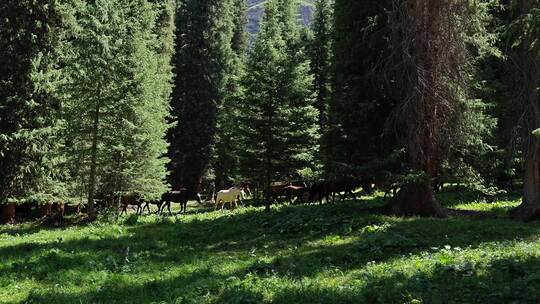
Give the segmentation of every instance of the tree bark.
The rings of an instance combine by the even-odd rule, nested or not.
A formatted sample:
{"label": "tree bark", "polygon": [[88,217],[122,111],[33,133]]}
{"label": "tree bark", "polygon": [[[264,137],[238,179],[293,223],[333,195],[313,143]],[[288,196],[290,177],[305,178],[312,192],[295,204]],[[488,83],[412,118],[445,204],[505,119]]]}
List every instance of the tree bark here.
{"label": "tree bark", "polygon": [[[534,39],[538,39],[539,31],[531,31],[526,34],[518,51],[514,53],[514,61],[518,65],[517,69],[521,74],[517,78],[523,90],[519,98],[520,104],[522,105],[523,115],[522,127],[523,131],[523,154],[525,158],[523,182],[523,197],[522,204],[512,211],[512,217],[524,220],[529,220],[540,218],[540,139],[532,134],[534,130],[540,128],[540,95],[539,91],[540,85],[540,57],[537,50],[533,50]],[[538,0],[522,0],[518,2],[519,8],[519,13],[522,17],[527,14],[538,5]]]}
{"label": "tree bark", "polygon": [[9,223],[13,223],[15,220],[16,209],[16,205],[14,204],[3,204],[2,207],[2,223],[6,224]]}
{"label": "tree bark", "polygon": [[415,56],[416,64],[416,78],[409,89],[410,104],[406,115],[407,133],[407,150],[409,161],[409,166],[416,171],[425,174],[424,180],[418,182],[404,185],[400,191],[389,203],[387,207],[391,213],[402,215],[413,215],[442,217],[446,215],[444,208],[435,199],[432,182],[437,176],[437,142],[439,122],[438,111],[440,100],[439,91],[441,79],[438,71],[446,67],[440,61],[441,36],[441,0],[408,0],[407,5],[407,12],[413,39],[410,52]]}
{"label": "tree bark", "polygon": [[518,219],[529,220],[540,217],[540,163],[538,155],[539,147],[538,139],[533,141],[535,141],[527,151],[525,163],[523,185],[523,200],[521,205],[514,210],[513,216]]}

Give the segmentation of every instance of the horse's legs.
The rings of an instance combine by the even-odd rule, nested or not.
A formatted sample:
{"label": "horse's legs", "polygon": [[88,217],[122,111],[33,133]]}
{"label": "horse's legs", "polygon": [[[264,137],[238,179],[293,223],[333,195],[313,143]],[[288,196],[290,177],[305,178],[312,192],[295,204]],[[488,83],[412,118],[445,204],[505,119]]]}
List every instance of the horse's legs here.
{"label": "horse's legs", "polygon": [[148,211],[148,213],[150,213],[149,202],[148,203],[147,201],[143,207],[143,212],[144,214],[144,210],[147,209]]}
{"label": "horse's legs", "polygon": [[172,216],[171,207],[171,202],[169,201],[165,204],[167,204],[167,209],[169,213],[169,216]]}
{"label": "horse's legs", "polygon": [[355,193],[351,190],[352,191],[349,191],[350,196],[351,196],[355,203],[357,200],[357,198]]}
{"label": "horse's legs", "polygon": [[158,205],[158,209],[156,213],[157,214],[163,215],[161,214],[163,214],[163,210],[165,207],[166,202],[161,202],[161,205]]}

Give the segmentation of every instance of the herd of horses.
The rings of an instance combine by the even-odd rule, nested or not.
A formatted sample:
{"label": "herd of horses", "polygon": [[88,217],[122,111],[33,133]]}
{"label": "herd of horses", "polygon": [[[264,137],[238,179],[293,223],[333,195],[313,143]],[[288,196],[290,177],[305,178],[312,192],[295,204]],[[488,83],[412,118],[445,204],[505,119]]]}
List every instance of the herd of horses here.
{"label": "herd of horses", "polygon": [[[138,214],[151,213],[153,208],[156,214],[167,212],[172,215],[171,207],[173,203],[180,204],[180,213],[187,213],[188,201],[196,201],[199,205],[206,204],[211,204],[215,210],[219,209],[223,211],[227,205],[232,211],[240,205],[245,205],[243,200],[251,197],[256,204],[264,202],[272,204],[289,202],[293,204],[312,203],[334,203],[338,197],[342,201],[349,197],[357,201],[357,194],[356,190],[361,189],[364,193],[371,194],[375,186],[386,194],[388,189],[384,189],[372,182],[363,182],[353,179],[344,179],[342,180],[307,182],[274,182],[266,187],[259,187],[248,183],[244,183],[216,192],[203,195],[199,192],[184,188],[162,194],[159,199],[149,200],[137,193],[133,192],[116,195],[102,195],[94,200],[94,210],[100,212],[104,210],[118,210],[122,214],[127,213],[129,208],[133,209]],[[35,203],[25,203],[17,206],[17,217],[22,219],[39,218],[47,218],[56,224],[63,221],[64,214],[77,214],[84,210],[82,205],[75,206],[64,204],[49,204],[43,205]]]}
{"label": "herd of horses", "polygon": [[[343,201],[348,197],[357,201],[356,190],[361,189],[370,194],[370,187],[353,180],[340,180],[338,181],[320,181],[309,184],[306,182],[274,182],[262,192],[264,199],[271,203],[279,203],[290,202],[294,204],[309,203],[335,203],[337,198]],[[195,201],[199,204],[203,203],[202,195],[199,192],[184,188],[179,190],[167,192],[162,195],[160,200],[146,200],[136,193],[129,193],[121,195],[119,199],[119,204],[121,207],[121,214],[127,213],[129,206],[136,207],[136,214],[142,214],[146,211],[151,212],[150,205],[155,205],[157,209],[156,213],[161,214],[166,211],[171,214],[171,204],[174,203],[180,204],[180,212],[183,213],[187,211],[187,205],[189,201]],[[250,184],[244,184],[228,188],[220,191],[210,196],[210,201],[214,206],[215,210],[219,209],[223,211],[227,204],[232,211],[241,204],[243,205],[243,200],[249,197],[255,197],[252,192]],[[97,201],[100,206],[102,202]]]}

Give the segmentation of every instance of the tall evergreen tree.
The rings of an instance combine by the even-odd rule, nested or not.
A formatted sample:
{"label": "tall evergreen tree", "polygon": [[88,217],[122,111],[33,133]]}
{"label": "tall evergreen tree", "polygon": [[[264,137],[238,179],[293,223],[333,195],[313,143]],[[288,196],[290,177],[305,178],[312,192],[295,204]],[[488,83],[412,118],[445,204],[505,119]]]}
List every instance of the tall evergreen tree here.
{"label": "tall evergreen tree", "polygon": [[396,146],[394,136],[384,136],[388,117],[396,105],[392,92],[396,89],[391,79],[384,77],[384,63],[390,60],[391,48],[390,42],[391,33],[389,19],[393,1],[366,0],[362,1],[348,0],[336,0],[334,6],[332,58],[332,97],[329,104],[329,129],[325,132],[323,143],[329,159],[326,170],[331,177],[349,176],[359,178],[371,177],[373,170],[365,172],[359,169],[386,158]]}
{"label": "tall evergreen tree", "polygon": [[[64,77],[58,70],[62,55],[60,46],[69,34],[67,27],[70,11],[66,1],[30,1],[8,0],[0,2],[0,203],[17,202],[32,199],[42,202],[62,199],[64,187],[56,166],[61,160],[58,153],[59,107],[58,88]],[[5,220],[12,220],[14,215],[14,205],[7,205]]]}
{"label": "tall evergreen tree", "polygon": [[67,124],[65,131],[66,153],[69,157],[70,170],[79,183],[72,185],[73,193],[86,191],[90,212],[97,194],[136,191],[149,198],[156,198],[168,188],[165,180],[167,160],[161,156],[166,152],[165,133],[167,129],[168,103],[172,75],[169,62],[172,54],[172,2],[166,1],[151,3],[145,0],[98,0],[92,3],[85,3],[77,7],[79,28],[77,36],[71,41],[73,52],[67,68],[71,78],[66,87],[65,117]]}
{"label": "tall evergreen tree", "polygon": [[[314,76],[314,88],[316,96],[315,106],[319,112],[319,127],[322,134],[328,133],[328,110],[331,94],[331,72],[332,50],[332,21],[333,16],[331,4],[329,0],[317,0],[315,3],[315,14],[312,26],[313,34],[313,39],[310,44],[310,51],[311,69]],[[329,156],[322,152],[321,157],[325,158]]]}
{"label": "tall evergreen tree", "polygon": [[223,93],[226,80],[227,66],[230,62],[232,54],[231,46],[234,24],[232,0],[185,0],[178,7],[176,41],[177,50],[174,63],[176,75],[172,104],[173,114],[178,121],[169,134],[170,141],[171,173],[170,178],[174,188],[185,187],[193,189],[198,188],[211,160],[211,151],[214,144],[216,132],[218,109],[223,100]]}
{"label": "tall evergreen tree", "polygon": [[[296,3],[290,1],[270,0],[266,5],[260,32],[253,48],[249,55],[244,82],[245,88],[245,99],[241,107],[244,147],[242,163],[244,174],[268,188],[272,181],[308,174],[312,167],[319,137],[317,119],[318,113],[313,104],[312,83],[313,79],[309,71],[309,62],[300,46],[298,26],[295,13]],[[269,211],[271,202],[266,199],[266,210]]]}
{"label": "tall evergreen tree", "polygon": [[452,128],[452,117],[462,112],[458,105],[466,89],[460,80],[465,78],[464,74],[467,60],[464,38],[467,4],[440,0],[431,1],[417,0],[409,0],[402,5],[393,25],[399,34],[395,47],[399,50],[401,58],[401,68],[396,78],[401,90],[401,103],[398,109],[399,116],[404,118],[405,144],[407,155],[407,163],[412,172],[398,194],[388,205],[391,212],[402,214],[410,214],[426,216],[445,216],[445,211],[435,198],[433,191],[433,179],[437,178],[442,129]]}
{"label": "tall evergreen tree", "polygon": [[242,147],[238,144],[239,132],[239,113],[240,103],[243,99],[243,88],[241,82],[245,68],[245,57],[247,49],[247,34],[246,30],[247,18],[247,4],[246,0],[234,0],[234,30],[231,42],[231,47],[233,52],[230,60],[226,67],[225,85],[222,92],[223,96],[223,100],[219,107],[215,149],[214,148],[215,157],[213,164],[216,186],[220,189],[230,186],[240,179],[239,164],[239,152]]}

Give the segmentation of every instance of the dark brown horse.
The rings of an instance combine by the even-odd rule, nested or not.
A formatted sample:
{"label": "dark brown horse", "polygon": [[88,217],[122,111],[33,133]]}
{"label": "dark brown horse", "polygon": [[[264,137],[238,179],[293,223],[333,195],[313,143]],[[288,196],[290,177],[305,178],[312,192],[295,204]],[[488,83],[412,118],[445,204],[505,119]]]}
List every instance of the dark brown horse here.
{"label": "dark brown horse", "polygon": [[200,205],[202,201],[200,193],[187,189],[182,189],[179,191],[171,191],[163,194],[161,199],[162,205],[159,213],[163,213],[163,210],[167,207],[169,214],[172,215],[171,208],[170,210],[171,203],[179,203],[181,206],[181,212],[187,212],[187,204],[189,200],[196,200]]}
{"label": "dark brown horse", "polygon": [[120,206],[122,206],[122,210],[120,214],[127,213],[127,209],[129,205],[136,206],[137,206],[137,214],[142,214],[143,210],[142,203],[143,205],[143,201],[139,193],[126,193],[121,195],[120,196]]}
{"label": "dark brown horse", "polygon": [[143,200],[143,205],[144,203],[143,209],[143,213],[145,209],[149,212],[147,213],[151,213],[150,205],[156,205],[157,207],[157,211],[155,212],[156,214],[159,213],[163,204],[164,203],[160,200]]}
{"label": "dark brown horse", "polygon": [[266,198],[273,203],[274,202],[278,202],[286,199],[287,197],[287,192],[286,188],[291,184],[287,182],[275,182],[271,184],[270,185],[268,189],[267,189],[265,194]]}
{"label": "dark brown horse", "polygon": [[291,184],[284,188],[287,194],[287,200],[291,201],[292,203],[293,199],[295,204],[304,202],[304,199],[307,193],[309,193],[309,189],[305,183],[300,183],[296,184],[296,185],[291,183]]}
{"label": "dark brown horse", "polygon": [[331,191],[330,190],[329,183],[326,181],[315,182],[310,188],[309,191],[308,203],[319,201],[321,205],[324,199],[326,202],[330,202]]}
{"label": "dark brown horse", "polygon": [[335,198],[336,194],[340,196],[342,202],[349,196],[356,201],[356,196],[354,192],[359,186],[360,182],[353,179],[349,179],[347,180],[341,180],[329,182],[328,187],[329,191],[332,196],[332,201],[335,202]]}

